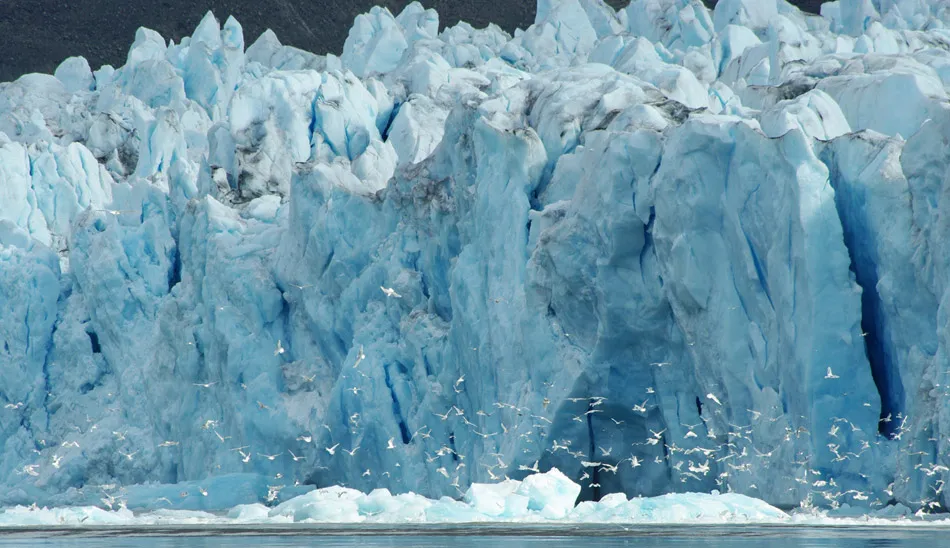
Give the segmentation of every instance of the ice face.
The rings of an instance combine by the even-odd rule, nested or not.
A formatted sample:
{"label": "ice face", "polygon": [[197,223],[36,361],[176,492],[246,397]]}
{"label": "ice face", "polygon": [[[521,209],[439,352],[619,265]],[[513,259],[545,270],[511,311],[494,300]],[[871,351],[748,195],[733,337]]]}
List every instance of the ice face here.
{"label": "ice face", "polygon": [[[824,18],[805,15],[785,2],[722,1],[712,13],[696,0],[635,0],[618,13],[597,0],[544,0],[534,25],[513,35],[463,24],[439,32],[437,14],[415,3],[396,16],[380,7],[357,19],[340,58],[301,52],[266,32],[247,49],[239,22],[208,17],[179,45],[141,28],[122,67],[91,71],[81,58],[70,58],[52,75],[28,75],[0,86],[0,452],[0,504],[97,504],[120,486],[129,505],[200,510],[281,502],[265,513],[275,519],[350,520],[380,514],[427,520],[551,518],[695,515],[699,498],[669,507],[627,498],[719,489],[782,505],[880,506],[892,500],[915,507],[942,500],[948,423],[946,310],[950,257],[944,250],[950,42],[943,27],[949,12],[915,2],[826,3]],[[258,519],[263,509],[241,506],[234,519]]]}

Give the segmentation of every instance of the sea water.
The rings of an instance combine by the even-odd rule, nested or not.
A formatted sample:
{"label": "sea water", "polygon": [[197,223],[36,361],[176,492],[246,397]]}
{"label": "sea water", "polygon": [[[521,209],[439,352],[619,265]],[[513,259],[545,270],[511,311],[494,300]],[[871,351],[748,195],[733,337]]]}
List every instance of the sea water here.
{"label": "sea water", "polygon": [[396,548],[445,546],[464,548],[475,547],[516,548],[593,546],[599,547],[652,546],[662,547],[696,546],[714,548],[765,546],[770,547],[915,547],[950,546],[950,532],[945,527],[907,526],[882,527],[828,526],[811,527],[791,526],[712,526],[598,527],[582,526],[556,527],[520,527],[498,526],[399,528],[329,527],[319,525],[312,527],[226,527],[72,528],[16,529],[0,530],[0,548],[45,546],[123,548],[157,548],[174,547],[197,548],[266,546],[271,547],[383,547]]}

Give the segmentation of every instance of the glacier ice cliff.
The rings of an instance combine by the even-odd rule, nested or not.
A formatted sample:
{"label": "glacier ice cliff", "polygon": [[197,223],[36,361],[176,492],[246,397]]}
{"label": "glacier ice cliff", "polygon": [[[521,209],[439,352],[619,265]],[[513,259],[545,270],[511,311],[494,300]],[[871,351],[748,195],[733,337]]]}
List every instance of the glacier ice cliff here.
{"label": "glacier ice cliff", "polygon": [[[379,7],[357,18],[341,55],[318,55],[285,46],[269,31],[247,48],[239,22],[206,16],[191,37],[176,44],[140,28],[124,66],[93,69],[81,58],[67,59],[53,75],[30,74],[0,88],[0,504],[97,504],[104,487],[215,482],[242,503],[285,484],[285,493],[332,485],[457,498],[472,485],[557,468],[581,486],[580,499],[716,490],[754,496],[775,505],[946,507],[950,458],[950,289],[948,141],[950,134],[950,7],[936,2],[839,0],[811,17],[782,0],[721,0],[713,12],[696,0],[635,0],[618,12],[598,0],[539,0],[536,24],[514,34],[462,24],[439,31],[438,14],[413,3],[397,16]],[[169,490],[168,505],[203,508],[192,495],[186,503]]]}

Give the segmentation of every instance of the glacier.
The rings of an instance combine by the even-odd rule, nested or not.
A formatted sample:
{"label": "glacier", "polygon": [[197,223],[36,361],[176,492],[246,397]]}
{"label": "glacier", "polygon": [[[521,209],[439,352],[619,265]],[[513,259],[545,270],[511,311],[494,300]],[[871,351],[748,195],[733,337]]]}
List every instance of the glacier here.
{"label": "glacier", "polygon": [[[247,47],[239,22],[207,15],[189,37],[176,44],[145,28],[138,30],[124,66],[93,69],[83,58],[66,59],[53,75],[28,74],[0,89],[0,506],[100,506],[118,491],[130,508],[216,510],[265,503],[308,520],[378,504],[410,516],[493,516],[545,511],[528,501],[561,499],[528,491],[556,468],[578,491],[547,516],[639,516],[625,497],[687,496],[742,495],[778,507],[946,509],[950,458],[949,253],[945,251],[950,121],[950,7],[946,2],[838,0],[813,17],[782,0],[721,0],[711,12],[698,0],[635,0],[617,12],[599,0],[539,0],[535,24],[511,35],[494,26],[478,30],[464,23],[440,30],[438,14],[414,2],[398,15],[379,7],[357,17],[341,54],[318,55],[284,45],[269,31]],[[346,489],[346,508],[320,505],[323,489]]]}

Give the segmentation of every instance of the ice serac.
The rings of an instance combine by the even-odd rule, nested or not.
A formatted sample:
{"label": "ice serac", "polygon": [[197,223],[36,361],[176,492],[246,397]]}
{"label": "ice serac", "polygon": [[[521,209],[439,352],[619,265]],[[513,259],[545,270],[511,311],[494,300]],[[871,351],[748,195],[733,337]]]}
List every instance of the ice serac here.
{"label": "ice serac", "polygon": [[[51,75],[26,75],[0,89],[0,503],[229,511],[236,521],[513,520],[663,521],[726,514],[740,520],[781,518],[769,504],[917,508],[945,504],[950,431],[947,218],[950,52],[945,11],[923,3],[844,0],[826,5],[823,18],[804,14],[784,1],[723,0],[712,12],[697,0],[634,0],[619,13],[598,0],[542,0],[534,25],[511,36],[495,26],[439,28],[437,13],[414,3],[398,14],[379,7],[356,19],[340,58],[286,47],[268,30],[248,48],[239,22],[205,16],[192,36],[173,44],[147,28],[138,31],[123,67],[91,70],[82,58],[69,58]],[[123,515],[76,510],[41,519],[124,519]]]}

